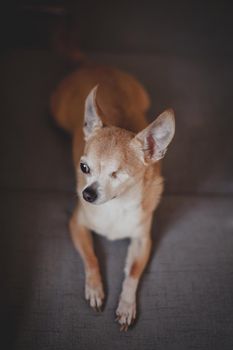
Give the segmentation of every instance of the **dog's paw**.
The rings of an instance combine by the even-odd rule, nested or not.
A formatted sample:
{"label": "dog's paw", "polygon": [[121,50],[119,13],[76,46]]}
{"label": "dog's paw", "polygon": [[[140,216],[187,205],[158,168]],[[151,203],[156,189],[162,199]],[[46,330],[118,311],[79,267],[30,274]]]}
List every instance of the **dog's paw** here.
{"label": "dog's paw", "polygon": [[88,282],[86,282],[85,289],[85,298],[89,303],[91,307],[97,311],[101,311],[101,308],[103,304],[104,297],[104,293],[102,284],[100,281],[98,284],[94,285]]}
{"label": "dog's paw", "polygon": [[127,331],[128,329],[128,327],[132,325],[136,317],[136,302],[127,302],[122,299],[120,299],[118,307],[116,311],[116,320],[120,325],[120,331]]}

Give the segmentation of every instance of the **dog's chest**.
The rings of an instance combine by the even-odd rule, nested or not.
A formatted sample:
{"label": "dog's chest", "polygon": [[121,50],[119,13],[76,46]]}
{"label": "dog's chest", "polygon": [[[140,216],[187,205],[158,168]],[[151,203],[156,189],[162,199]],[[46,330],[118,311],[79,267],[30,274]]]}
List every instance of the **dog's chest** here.
{"label": "dog's chest", "polygon": [[124,200],[115,199],[99,206],[92,206],[87,210],[85,212],[86,223],[89,228],[97,233],[106,237],[111,240],[124,238],[137,237],[140,233],[140,223],[142,211],[140,204],[136,202]]}

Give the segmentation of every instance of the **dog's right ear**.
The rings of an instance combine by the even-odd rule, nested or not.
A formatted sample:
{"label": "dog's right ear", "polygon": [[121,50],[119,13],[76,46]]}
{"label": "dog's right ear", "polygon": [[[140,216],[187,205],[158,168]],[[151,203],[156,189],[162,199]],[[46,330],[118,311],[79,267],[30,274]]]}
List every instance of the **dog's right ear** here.
{"label": "dog's right ear", "polygon": [[163,158],[167,150],[167,148],[171,141],[174,135],[175,131],[175,122],[174,113],[172,109],[168,109],[161,114],[147,127],[136,135],[132,142],[136,142],[140,144],[139,149],[141,149],[141,156],[145,164],[148,164],[152,162],[155,162]]}
{"label": "dog's right ear", "polygon": [[88,95],[85,101],[84,120],[84,124],[83,128],[85,139],[85,141],[87,141],[89,137],[93,134],[93,132],[103,127],[103,124],[99,115],[98,114],[97,110],[96,95],[98,87],[98,85],[96,85],[91,91]]}

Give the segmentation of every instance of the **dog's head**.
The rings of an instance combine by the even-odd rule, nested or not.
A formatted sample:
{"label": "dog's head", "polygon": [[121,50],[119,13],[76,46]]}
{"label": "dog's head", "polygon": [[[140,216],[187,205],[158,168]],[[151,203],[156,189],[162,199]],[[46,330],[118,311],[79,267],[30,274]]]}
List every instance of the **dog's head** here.
{"label": "dog's head", "polygon": [[154,121],[147,127],[136,135],[127,130],[112,126],[104,126],[98,112],[98,108],[96,102],[96,95],[97,87],[95,87],[86,98],[83,129],[86,143],[83,156],[81,157],[79,171],[79,179],[81,179],[81,187],[79,191],[79,195],[89,202],[95,204],[102,204],[121,195],[143,178],[146,168],[161,159],[165,154],[168,146],[174,136],[175,128],[174,114],[172,110],[166,110]]}

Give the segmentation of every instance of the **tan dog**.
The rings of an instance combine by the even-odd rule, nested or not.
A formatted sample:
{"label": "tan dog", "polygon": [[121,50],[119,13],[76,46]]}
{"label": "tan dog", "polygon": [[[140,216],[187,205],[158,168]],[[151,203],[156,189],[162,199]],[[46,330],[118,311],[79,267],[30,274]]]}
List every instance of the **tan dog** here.
{"label": "tan dog", "polygon": [[91,231],[101,234],[111,240],[125,238],[131,238],[125,268],[125,277],[116,313],[121,329],[127,330],[132,323],[136,316],[136,293],[139,280],[148,261],[151,248],[151,239],[150,230],[154,211],[158,204],[163,190],[163,179],[160,174],[160,166],[159,161],[164,155],[174,135],[175,129],[174,112],[168,109],[147,127],[145,115],[149,105],[149,98],[142,86],[132,76],[113,68],[87,66],[73,73],[62,81],[53,95],[51,101],[51,110],[58,124],[73,134],[73,155],[77,178],[77,189],[79,201],[70,222],[70,229],[73,241],[81,256],[84,263],[86,280],[85,287],[85,297],[93,308],[101,308],[104,297],[104,292],[98,262],[94,252]]}

